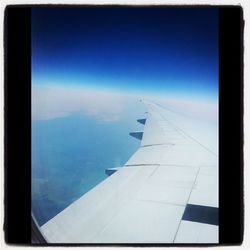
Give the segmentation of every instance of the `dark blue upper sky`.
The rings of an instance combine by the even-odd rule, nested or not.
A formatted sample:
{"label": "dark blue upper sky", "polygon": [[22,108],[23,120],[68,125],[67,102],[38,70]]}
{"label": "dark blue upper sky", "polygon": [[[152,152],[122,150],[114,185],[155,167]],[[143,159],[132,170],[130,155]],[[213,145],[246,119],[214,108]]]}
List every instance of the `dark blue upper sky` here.
{"label": "dark blue upper sky", "polygon": [[32,12],[32,74],[33,84],[46,84],[79,85],[97,87],[105,87],[117,89],[144,91],[150,91],[161,93],[195,93],[216,96],[218,85],[218,10],[214,8],[77,8],[34,8]]}

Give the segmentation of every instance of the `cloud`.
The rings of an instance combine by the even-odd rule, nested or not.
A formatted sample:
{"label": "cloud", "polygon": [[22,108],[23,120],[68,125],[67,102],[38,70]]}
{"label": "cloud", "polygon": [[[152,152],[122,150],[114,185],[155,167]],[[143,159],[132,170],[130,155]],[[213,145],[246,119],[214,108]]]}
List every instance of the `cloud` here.
{"label": "cloud", "polygon": [[171,107],[172,107],[177,110],[181,110],[182,113],[188,113],[190,117],[191,116],[204,120],[212,121],[217,122],[218,120],[218,103],[215,101],[202,100],[194,99],[186,99],[182,100],[178,99],[172,99],[165,102]]}
{"label": "cloud", "polygon": [[184,96],[172,95],[174,96],[166,96],[165,98],[161,97],[152,96],[146,97],[145,98],[156,102],[169,110],[191,118],[199,119],[209,121],[215,123],[219,122],[218,121],[218,101],[215,99],[202,99],[201,97],[197,96],[196,97]]}
{"label": "cloud", "polygon": [[71,114],[76,112],[94,116],[103,122],[112,122],[120,120],[122,116],[122,112],[127,110],[131,113],[138,111],[138,103],[139,99],[147,99],[155,101],[157,103],[162,104],[170,110],[176,112],[204,120],[208,120],[212,122],[218,122],[218,104],[217,100],[207,100],[199,98],[200,97],[176,96],[170,95],[163,98],[162,96],[138,96],[138,94],[117,92],[105,90],[95,90],[82,87],[47,86],[33,85],[32,90],[32,120],[46,120],[70,116]]}
{"label": "cloud", "polygon": [[48,86],[33,86],[32,91],[32,120],[45,120],[52,119],[69,116],[73,113],[78,112],[90,115],[96,116],[104,121],[114,121],[119,120],[119,115],[124,108],[128,100],[127,96],[120,93],[113,92],[109,91],[99,91],[82,88],[78,87]]}

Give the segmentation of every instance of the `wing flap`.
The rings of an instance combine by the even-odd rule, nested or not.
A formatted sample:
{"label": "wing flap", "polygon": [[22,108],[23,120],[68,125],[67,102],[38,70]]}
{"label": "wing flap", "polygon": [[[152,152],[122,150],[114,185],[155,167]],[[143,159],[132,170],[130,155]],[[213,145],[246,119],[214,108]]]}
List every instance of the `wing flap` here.
{"label": "wing flap", "polygon": [[186,221],[181,221],[181,222],[178,233],[174,242],[175,243],[205,243],[214,243],[219,242],[219,237],[218,239],[219,233],[218,226],[216,226],[208,224],[194,222]]}
{"label": "wing flap", "polygon": [[184,207],[170,204],[159,203],[146,201],[141,201],[135,200],[125,206],[123,209],[100,234],[95,237],[92,242],[103,243],[158,243],[173,242],[173,238],[174,238],[178,227],[179,221],[183,213]]}

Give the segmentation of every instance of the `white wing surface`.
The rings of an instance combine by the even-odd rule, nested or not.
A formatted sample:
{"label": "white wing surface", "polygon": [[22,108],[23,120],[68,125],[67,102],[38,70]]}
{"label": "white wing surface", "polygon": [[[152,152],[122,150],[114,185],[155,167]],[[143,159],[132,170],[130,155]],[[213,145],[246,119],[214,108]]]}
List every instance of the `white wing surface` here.
{"label": "white wing surface", "polygon": [[147,102],[148,108],[146,123],[143,119],[138,122],[145,123],[143,135],[138,133],[135,137],[142,138],[140,147],[124,166],[57,215],[41,227],[41,231],[48,242],[55,243],[218,243],[218,162],[216,132],[209,126],[201,122],[167,110],[155,103]]}

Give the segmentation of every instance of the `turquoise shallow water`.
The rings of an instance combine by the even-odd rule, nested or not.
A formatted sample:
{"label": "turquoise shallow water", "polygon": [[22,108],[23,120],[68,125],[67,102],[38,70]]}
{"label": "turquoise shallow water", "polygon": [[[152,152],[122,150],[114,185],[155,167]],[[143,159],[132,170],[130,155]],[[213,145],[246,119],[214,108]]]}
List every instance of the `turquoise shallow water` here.
{"label": "turquoise shallow water", "polygon": [[129,136],[129,132],[143,125],[136,124],[135,115],[131,113],[129,116],[124,115],[119,121],[103,121],[94,116],[92,116],[76,113],[64,118],[58,118],[50,120],[40,120],[32,121],[32,210],[39,224],[42,225],[50,219],[107,177],[105,173],[105,168],[122,166],[136,150],[139,146],[139,141]]}

